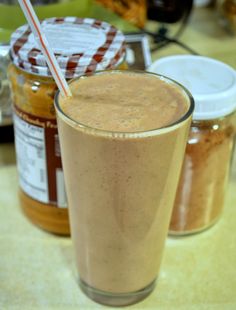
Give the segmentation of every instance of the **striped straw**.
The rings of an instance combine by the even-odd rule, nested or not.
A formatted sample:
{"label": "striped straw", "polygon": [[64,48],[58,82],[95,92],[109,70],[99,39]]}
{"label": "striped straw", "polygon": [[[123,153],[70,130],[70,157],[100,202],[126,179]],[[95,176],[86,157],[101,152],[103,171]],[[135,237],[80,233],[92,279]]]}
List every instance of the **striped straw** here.
{"label": "striped straw", "polygon": [[57,85],[63,96],[67,97],[72,95],[68,85],[65,79],[59,66],[55,56],[51,49],[49,44],[44,33],[43,32],[39,21],[29,0],[18,0],[18,1],[35,37],[35,39],[39,46],[40,46],[43,53],[45,57],[53,77]]}

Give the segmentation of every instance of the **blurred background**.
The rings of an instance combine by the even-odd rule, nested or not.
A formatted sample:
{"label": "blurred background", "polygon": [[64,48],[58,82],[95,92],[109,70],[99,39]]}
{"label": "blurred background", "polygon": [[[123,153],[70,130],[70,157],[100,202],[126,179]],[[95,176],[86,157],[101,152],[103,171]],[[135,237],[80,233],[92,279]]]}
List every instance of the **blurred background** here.
{"label": "blurred background", "polygon": [[[141,49],[133,51],[130,49],[127,54],[132,68],[135,68],[135,55],[137,61],[144,64],[144,68],[150,65],[151,61],[166,55],[187,53],[194,54],[200,54],[221,60],[236,68],[236,62],[235,58],[228,48],[231,38],[234,40],[236,32],[236,0],[31,0],[37,14],[40,18],[68,16],[89,17],[106,21],[114,25],[127,34],[139,34],[146,36],[148,44],[143,48],[146,52],[146,55],[141,55]],[[26,23],[25,18],[18,4],[17,0],[0,0],[0,127],[2,133],[8,125],[7,131],[11,127],[10,90],[8,84],[6,73],[6,68],[9,62],[8,51],[8,43],[12,32],[21,25]],[[226,41],[226,46],[223,47],[224,41]],[[1,137],[7,137],[4,133]],[[14,137],[11,132],[11,139]],[[218,47],[221,46],[220,53]],[[222,54],[222,49],[225,50]]]}
{"label": "blurred background", "polygon": [[[107,21],[112,22],[125,31],[133,30],[132,24],[139,28],[144,28],[148,20],[153,20],[160,23],[173,24],[181,21],[185,24],[195,7],[205,7],[210,8],[216,12],[216,19],[221,20],[221,24],[227,28],[230,33],[235,33],[236,21],[236,0],[32,0],[31,2],[34,6],[36,12],[39,18],[43,18],[57,16],[67,16],[90,17],[99,18]],[[26,22],[24,17],[16,0],[0,0],[0,42],[7,42],[12,31]],[[124,20],[129,22],[130,24],[124,22]]]}
{"label": "blurred background", "polygon": [[[77,307],[83,303],[83,295],[78,294],[77,287],[71,279],[70,269],[71,261],[69,240],[57,239],[33,228],[18,211],[17,191],[18,187],[11,106],[11,94],[6,71],[9,63],[9,40],[12,32],[21,25],[27,22],[16,0],[0,0],[0,173],[0,184],[1,192],[0,199],[1,257],[2,274],[7,276],[0,283],[0,309],[6,309],[11,304],[23,309],[32,308],[31,300],[36,300],[40,308],[47,306],[58,309],[62,307]],[[207,56],[221,61],[236,69],[236,0],[31,0],[35,10],[40,19],[67,16],[88,17],[106,21],[116,26],[127,35],[127,61],[130,68],[139,68],[148,69],[150,63],[168,55],[189,54]],[[159,309],[224,309],[236,309],[235,238],[235,205],[236,153],[235,153],[230,188],[224,220],[218,230],[212,230],[196,238],[188,238],[183,241],[168,240],[163,266],[162,282],[152,300]],[[37,269],[37,276],[32,277],[31,272]],[[47,277],[41,272],[45,268]],[[146,306],[150,305],[148,300]]]}

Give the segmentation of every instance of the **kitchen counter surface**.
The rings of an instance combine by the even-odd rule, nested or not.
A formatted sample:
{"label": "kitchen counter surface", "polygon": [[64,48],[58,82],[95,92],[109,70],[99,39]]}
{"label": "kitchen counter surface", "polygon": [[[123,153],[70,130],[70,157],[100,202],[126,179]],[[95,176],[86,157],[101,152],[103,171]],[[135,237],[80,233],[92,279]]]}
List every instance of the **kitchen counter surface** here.
{"label": "kitchen counter surface", "polygon": [[[22,214],[17,195],[18,184],[14,148],[14,144],[0,144],[0,309],[109,309],[90,300],[81,292],[77,284],[77,276],[74,263],[72,246],[70,238],[54,236],[43,231],[36,227]],[[168,238],[167,241],[161,270],[157,285],[154,291],[147,299],[133,306],[125,307],[125,309],[195,310],[231,310],[236,309],[236,190],[236,156],[234,156],[233,168],[228,186],[224,212],[222,218],[210,229],[200,234],[183,238]],[[181,40],[203,55],[213,57],[227,63],[236,68],[236,38],[228,36],[219,26],[212,11],[204,9],[200,9],[193,14],[191,22],[181,38]],[[187,53],[181,48],[173,44],[153,54],[153,59],[172,54]]]}

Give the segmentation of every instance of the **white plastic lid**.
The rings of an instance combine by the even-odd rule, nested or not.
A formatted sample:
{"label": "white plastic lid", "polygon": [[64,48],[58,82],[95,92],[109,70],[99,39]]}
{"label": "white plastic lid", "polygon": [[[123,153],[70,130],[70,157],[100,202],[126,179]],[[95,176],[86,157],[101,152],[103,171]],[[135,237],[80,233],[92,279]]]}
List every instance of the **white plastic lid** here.
{"label": "white plastic lid", "polygon": [[195,110],[193,114],[193,119],[198,120],[218,118],[231,113],[236,109],[236,71],[229,66],[219,61],[206,57],[191,55],[177,55],[175,56],[169,56],[161,58],[153,63],[149,68],[148,71],[164,75],[175,80],[187,88],[191,93],[195,101]]}

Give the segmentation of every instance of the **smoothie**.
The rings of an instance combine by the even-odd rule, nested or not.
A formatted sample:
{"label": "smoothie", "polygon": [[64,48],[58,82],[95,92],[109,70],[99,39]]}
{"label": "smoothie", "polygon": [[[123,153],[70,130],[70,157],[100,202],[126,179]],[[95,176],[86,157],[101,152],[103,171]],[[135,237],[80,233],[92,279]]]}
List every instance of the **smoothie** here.
{"label": "smoothie", "polygon": [[[72,237],[76,252],[76,259],[82,288],[94,299],[105,304],[120,305],[131,303],[143,298],[145,294],[129,300],[129,293],[140,292],[149,286],[149,293],[158,274],[182,162],[193,108],[193,103],[189,94],[178,85],[171,81],[153,74],[122,72],[113,71],[80,78],[70,83],[73,98],[63,98],[60,94],[56,100],[59,130],[62,152],[62,158],[69,205],[69,211]],[[117,296],[121,294],[128,297],[125,302],[109,301],[107,296]],[[86,287],[102,293],[100,299],[86,291]]]}

